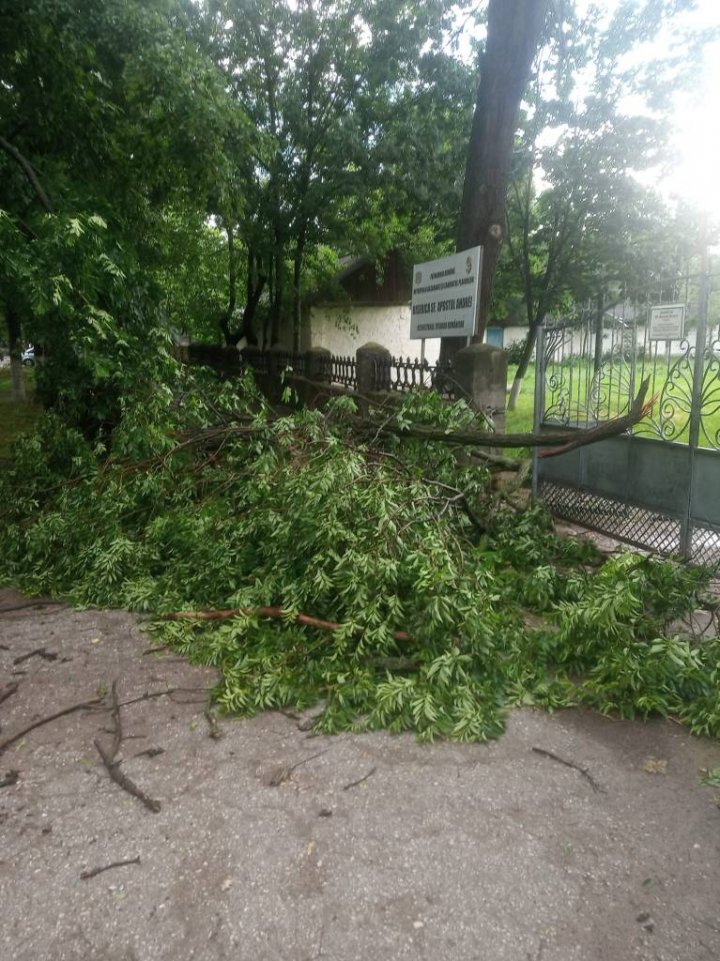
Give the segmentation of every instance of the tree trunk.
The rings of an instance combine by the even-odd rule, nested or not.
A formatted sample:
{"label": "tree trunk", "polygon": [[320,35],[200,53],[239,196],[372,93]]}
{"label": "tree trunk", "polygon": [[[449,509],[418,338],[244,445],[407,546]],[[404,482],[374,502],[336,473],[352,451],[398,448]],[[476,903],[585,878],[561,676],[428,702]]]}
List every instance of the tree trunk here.
{"label": "tree trunk", "polygon": [[284,269],[284,246],[281,236],[276,232],[275,248],[273,252],[275,285],[274,290],[274,297],[271,303],[270,334],[270,347],[279,344],[283,305]]}
{"label": "tree trunk", "polygon": [[523,380],[526,375],[537,339],[537,323],[529,327],[528,333],[519,365],[514,378],[508,401],[507,407],[508,411],[514,411],[522,389]]}
{"label": "tree trunk", "polygon": [[228,254],[228,306],[225,314],[220,321],[220,326],[227,346],[231,346],[238,342],[231,330],[231,326],[236,305],[237,274],[235,253],[234,248],[234,236],[232,227],[228,226],[226,230]]}
{"label": "tree trunk", "polygon": [[[482,338],[487,324],[496,269],[505,232],[505,204],[519,107],[544,23],[547,0],[490,0],[488,11],[488,30],[485,48],[480,61],[480,78],[471,132],[457,236],[457,251],[481,244],[484,248],[476,336]],[[442,338],[441,357],[448,360],[464,343],[464,338]]]}
{"label": "tree trunk", "polygon": [[294,289],[293,312],[293,350],[299,354],[301,343],[302,308],[301,293],[301,285],[302,269],[306,236],[306,227],[304,224],[299,233],[296,246],[294,261],[294,270],[293,283]]}
{"label": "tree trunk", "polygon": [[10,363],[11,371],[11,396],[13,401],[25,401],[26,395],[23,367],[21,357],[23,347],[22,342],[22,332],[19,317],[11,302],[6,302],[6,318],[8,330]]}

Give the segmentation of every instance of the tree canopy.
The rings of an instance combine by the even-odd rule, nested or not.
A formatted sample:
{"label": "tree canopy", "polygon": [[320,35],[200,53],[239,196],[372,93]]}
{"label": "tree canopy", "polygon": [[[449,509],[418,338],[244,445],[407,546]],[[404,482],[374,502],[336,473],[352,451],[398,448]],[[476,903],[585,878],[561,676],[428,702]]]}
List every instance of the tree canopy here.
{"label": "tree canopy", "polygon": [[[408,265],[466,243],[485,241],[488,276],[484,279],[483,322],[510,297],[523,300],[531,331],[542,315],[642,262],[665,212],[634,174],[657,161],[666,133],[665,107],[671,91],[689,78],[704,36],[686,32],[663,60],[635,56],[692,3],[664,0],[617,4],[612,15],[595,6],[580,17],[573,4],[517,0],[508,23],[508,4],[401,0],[205,0],[90,0],[81,7],[67,0],[3,0],[0,4],[0,308],[17,353],[21,336],[38,343],[46,358],[37,375],[42,397],[91,429],[117,418],[122,394],[135,378],[144,382],[162,359],[173,328],[213,339],[299,346],[309,294],[343,254],[383,255],[393,247],[405,252]],[[491,306],[492,275],[499,256],[498,296]],[[514,71],[512,92],[496,81]],[[503,144],[495,137],[502,112]],[[507,223],[502,209],[509,184]]]}

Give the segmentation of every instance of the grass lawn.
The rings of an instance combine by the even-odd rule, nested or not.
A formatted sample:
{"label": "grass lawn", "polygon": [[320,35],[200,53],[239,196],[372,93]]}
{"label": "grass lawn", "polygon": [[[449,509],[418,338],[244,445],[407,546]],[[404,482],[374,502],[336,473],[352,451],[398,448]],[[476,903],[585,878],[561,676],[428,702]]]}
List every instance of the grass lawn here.
{"label": "grass lawn", "polygon": [[[516,409],[506,413],[506,433],[523,433],[532,431],[533,427],[534,392],[535,386],[535,366],[531,364],[523,381],[522,391],[518,399]],[[508,390],[512,386],[517,368],[516,366],[509,366],[507,380]]]}
{"label": "grass lawn", "polygon": [[34,387],[33,370],[25,368],[24,373],[27,396],[27,400],[23,402],[16,402],[11,399],[11,380],[9,367],[2,367],[0,371],[0,461],[9,459],[11,443],[19,435],[33,426],[42,408],[33,401]]}

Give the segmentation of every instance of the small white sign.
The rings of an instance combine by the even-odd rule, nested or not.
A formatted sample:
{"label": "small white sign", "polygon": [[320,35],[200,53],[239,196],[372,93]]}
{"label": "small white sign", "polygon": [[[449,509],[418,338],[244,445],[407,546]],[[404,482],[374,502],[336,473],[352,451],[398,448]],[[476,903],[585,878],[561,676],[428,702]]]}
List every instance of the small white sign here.
{"label": "small white sign", "polygon": [[671,304],[651,307],[649,338],[655,340],[682,340],[684,336],[685,304]]}
{"label": "small white sign", "polygon": [[472,336],[474,332],[480,276],[482,271],[482,247],[478,246],[442,259],[417,265],[413,269],[412,303],[410,339],[421,339],[448,336]]}

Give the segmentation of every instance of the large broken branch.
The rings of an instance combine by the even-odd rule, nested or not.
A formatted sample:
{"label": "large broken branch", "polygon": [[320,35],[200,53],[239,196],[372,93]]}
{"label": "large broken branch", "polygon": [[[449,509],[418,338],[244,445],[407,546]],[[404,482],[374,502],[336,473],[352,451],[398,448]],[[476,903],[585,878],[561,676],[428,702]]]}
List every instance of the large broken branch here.
{"label": "large broken branch", "polygon": [[[160,619],[167,620],[219,620],[230,619],[243,616],[257,616],[265,618],[287,620],[323,631],[335,632],[342,628],[341,624],[316,618],[302,613],[295,615],[278,607],[259,607],[257,608],[238,608],[221,610],[199,611],[186,611],[172,612],[159,615]],[[406,641],[411,640],[410,634],[401,631],[397,631],[392,633],[395,640]]]}
{"label": "large broken branch", "polygon": [[379,437],[387,435],[412,438],[461,446],[504,448],[521,448],[558,447],[558,451],[544,452],[539,456],[545,457],[566,452],[623,433],[641,421],[649,412],[652,406],[652,400],[647,405],[645,401],[649,385],[649,379],[645,379],[628,414],[613,419],[595,428],[552,430],[538,432],[507,434],[470,430],[447,432],[441,429],[422,425],[398,425],[373,418],[352,418],[351,423],[359,431],[373,434]]}

